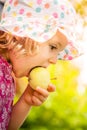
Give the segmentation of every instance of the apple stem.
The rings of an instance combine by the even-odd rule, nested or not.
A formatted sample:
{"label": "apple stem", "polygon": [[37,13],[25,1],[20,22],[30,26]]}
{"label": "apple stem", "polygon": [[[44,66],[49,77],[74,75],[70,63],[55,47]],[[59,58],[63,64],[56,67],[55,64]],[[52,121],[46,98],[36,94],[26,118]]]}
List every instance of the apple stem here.
{"label": "apple stem", "polygon": [[53,78],[50,79],[52,80],[57,80],[59,78],[55,77]]}

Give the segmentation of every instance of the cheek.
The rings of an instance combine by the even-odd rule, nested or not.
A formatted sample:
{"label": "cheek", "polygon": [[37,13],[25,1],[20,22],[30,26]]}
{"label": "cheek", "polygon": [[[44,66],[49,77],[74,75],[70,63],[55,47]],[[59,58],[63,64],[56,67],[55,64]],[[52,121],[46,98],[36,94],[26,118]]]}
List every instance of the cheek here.
{"label": "cheek", "polygon": [[[47,55],[49,54],[45,53],[42,52],[41,54],[36,57],[33,63],[34,66],[40,66],[47,62],[48,60],[48,56]],[[35,64],[34,65],[34,63],[35,63]]]}
{"label": "cheek", "polygon": [[51,54],[49,51],[45,51],[43,52],[42,52],[41,56],[40,54],[41,60],[47,60]]}

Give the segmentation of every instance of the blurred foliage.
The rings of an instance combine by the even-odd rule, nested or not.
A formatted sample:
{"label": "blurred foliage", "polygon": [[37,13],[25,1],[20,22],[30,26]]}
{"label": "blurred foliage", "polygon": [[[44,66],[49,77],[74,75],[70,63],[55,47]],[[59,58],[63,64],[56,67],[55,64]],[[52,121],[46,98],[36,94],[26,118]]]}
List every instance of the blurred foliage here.
{"label": "blurred foliage", "polygon": [[76,11],[82,15],[83,16],[87,16],[87,0],[82,0],[82,1],[76,4],[75,5]]}
{"label": "blurred foliage", "polygon": [[82,18],[84,22],[84,25],[87,26],[87,0],[70,0],[74,6],[75,8],[77,13],[80,14],[80,15]]}

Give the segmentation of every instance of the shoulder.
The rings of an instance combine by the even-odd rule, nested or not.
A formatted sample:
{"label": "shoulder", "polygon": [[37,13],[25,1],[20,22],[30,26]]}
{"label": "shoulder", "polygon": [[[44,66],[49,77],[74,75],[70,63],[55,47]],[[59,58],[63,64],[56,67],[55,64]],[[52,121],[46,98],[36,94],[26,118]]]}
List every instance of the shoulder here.
{"label": "shoulder", "polygon": [[11,65],[2,57],[0,55],[0,78],[3,74],[4,76],[7,75],[11,75],[12,69]]}
{"label": "shoulder", "polygon": [[9,93],[11,97],[10,98],[12,97],[12,100],[15,92],[15,85],[14,80],[12,76],[12,69],[8,62],[2,57],[0,55],[0,95],[3,95],[4,93],[4,96],[8,95],[9,97]]}
{"label": "shoulder", "polygon": [[8,60],[4,59],[1,55],[0,58],[0,66],[5,66],[9,67],[11,65],[6,61]]}

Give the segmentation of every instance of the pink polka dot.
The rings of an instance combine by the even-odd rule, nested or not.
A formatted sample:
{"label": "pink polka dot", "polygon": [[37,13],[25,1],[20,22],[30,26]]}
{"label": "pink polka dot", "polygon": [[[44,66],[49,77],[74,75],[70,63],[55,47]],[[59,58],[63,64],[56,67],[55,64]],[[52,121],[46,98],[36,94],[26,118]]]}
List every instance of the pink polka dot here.
{"label": "pink polka dot", "polygon": [[58,18],[58,14],[57,13],[53,13],[54,18]]}
{"label": "pink polka dot", "polygon": [[70,56],[69,55],[68,60],[72,60],[73,58],[74,57]]}
{"label": "pink polka dot", "polygon": [[37,4],[41,4],[42,2],[42,0],[37,0]]}
{"label": "pink polka dot", "polygon": [[65,54],[67,55],[64,55],[63,59],[73,60],[72,59],[74,58],[72,56]]}
{"label": "pink polka dot", "polygon": [[19,14],[23,14],[24,13],[24,9],[20,9],[19,12]]}
{"label": "pink polka dot", "polygon": [[48,35],[44,35],[43,39],[44,38],[46,40],[48,40]]}
{"label": "pink polka dot", "polygon": [[65,6],[63,5],[61,5],[61,9],[64,10],[65,8]]}
{"label": "pink polka dot", "polygon": [[9,2],[11,5],[12,1],[12,0],[10,0]]}

